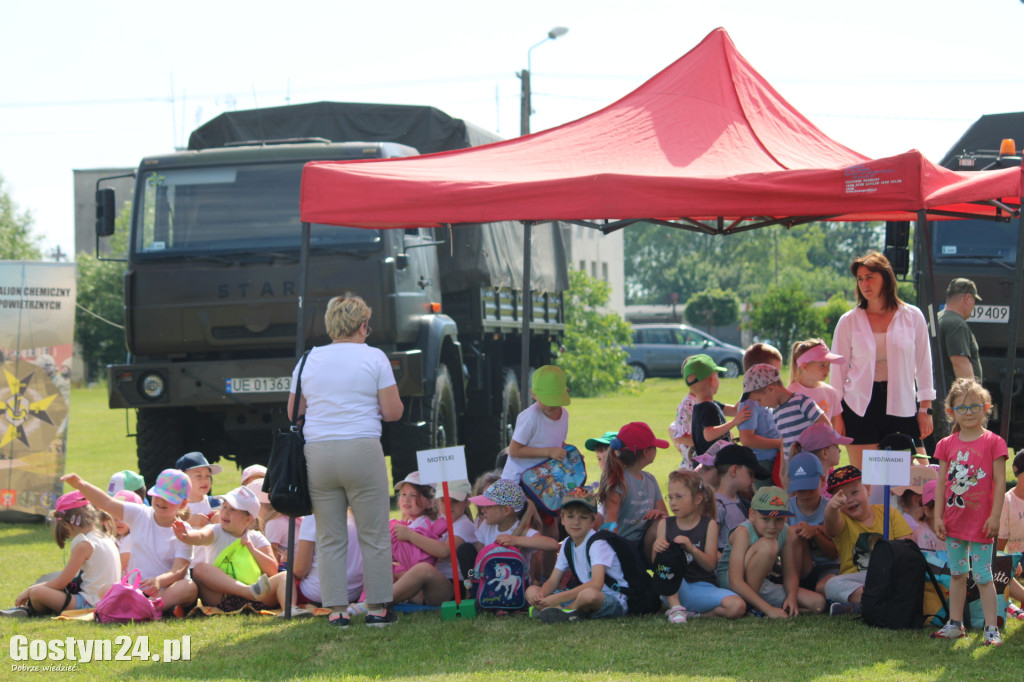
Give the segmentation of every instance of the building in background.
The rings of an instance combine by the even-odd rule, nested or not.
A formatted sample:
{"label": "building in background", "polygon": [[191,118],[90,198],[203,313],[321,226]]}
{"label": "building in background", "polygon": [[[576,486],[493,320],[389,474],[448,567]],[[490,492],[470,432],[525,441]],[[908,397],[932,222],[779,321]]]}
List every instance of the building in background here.
{"label": "building in background", "polygon": [[625,301],[624,248],[624,237],[622,229],[603,236],[597,229],[580,226],[571,226],[571,267],[585,272],[592,277],[608,282],[611,286],[611,293],[608,309],[624,317],[626,309]]}

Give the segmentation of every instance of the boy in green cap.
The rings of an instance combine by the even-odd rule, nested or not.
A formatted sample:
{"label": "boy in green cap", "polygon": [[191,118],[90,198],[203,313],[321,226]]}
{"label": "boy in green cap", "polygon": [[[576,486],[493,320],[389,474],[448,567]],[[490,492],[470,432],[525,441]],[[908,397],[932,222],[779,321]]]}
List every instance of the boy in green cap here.
{"label": "boy in green cap", "polygon": [[601,436],[587,439],[585,443],[585,449],[595,452],[598,462],[598,469],[603,471],[606,457],[612,440],[617,436],[617,432],[608,431]]}
{"label": "boy in green cap", "polygon": [[[690,457],[704,454],[713,442],[720,439],[727,439],[731,442],[730,432],[733,427],[746,421],[751,415],[750,407],[746,407],[737,412],[736,406],[726,406],[713,399],[719,388],[718,372],[726,370],[717,366],[711,357],[705,354],[690,356],[683,368],[683,377],[695,397],[692,415],[692,433],[694,444]],[[726,421],[726,414],[734,417],[730,421]]]}
{"label": "boy in green cap", "polygon": [[564,371],[556,366],[546,365],[535,370],[532,379],[531,395],[535,401],[517,416],[515,428],[509,448],[509,454],[502,472],[502,478],[518,482],[526,469],[550,458],[563,460],[567,454],[564,446],[568,432],[568,413],[565,407],[570,404]]}

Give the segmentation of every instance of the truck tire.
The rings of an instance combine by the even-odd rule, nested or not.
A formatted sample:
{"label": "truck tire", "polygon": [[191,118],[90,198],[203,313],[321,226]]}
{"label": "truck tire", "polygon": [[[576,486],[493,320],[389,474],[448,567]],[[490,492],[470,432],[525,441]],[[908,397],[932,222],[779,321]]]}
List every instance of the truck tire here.
{"label": "truck tire", "polygon": [[173,466],[179,457],[185,453],[185,427],[181,412],[173,409],[138,409],[137,414],[136,441],[139,472],[145,479],[147,486],[152,486],[160,472]]}
{"label": "truck tire", "polygon": [[438,369],[433,397],[431,403],[430,421],[431,445],[435,448],[447,447],[456,445],[458,441],[457,417],[455,395],[454,388],[447,365],[441,364]]}
{"label": "truck tire", "polygon": [[468,452],[473,454],[467,459],[467,466],[472,479],[479,474],[494,468],[496,455],[510,443],[520,408],[520,392],[517,373],[511,369],[504,369],[502,376],[500,403],[495,402],[491,416],[473,418],[464,424],[465,440]]}

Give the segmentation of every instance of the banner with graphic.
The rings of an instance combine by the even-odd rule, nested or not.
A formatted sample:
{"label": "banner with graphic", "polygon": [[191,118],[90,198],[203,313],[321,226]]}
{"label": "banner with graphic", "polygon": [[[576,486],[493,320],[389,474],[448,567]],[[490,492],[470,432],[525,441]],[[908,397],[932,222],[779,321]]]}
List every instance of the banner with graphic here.
{"label": "banner with graphic", "polygon": [[60,479],[64,472],[76,299],[76,269],[74,264],[12,261],[0,261],[0,403],[4,407],[0,419],[0,521],[25,521],[49,514],[62,490]]}

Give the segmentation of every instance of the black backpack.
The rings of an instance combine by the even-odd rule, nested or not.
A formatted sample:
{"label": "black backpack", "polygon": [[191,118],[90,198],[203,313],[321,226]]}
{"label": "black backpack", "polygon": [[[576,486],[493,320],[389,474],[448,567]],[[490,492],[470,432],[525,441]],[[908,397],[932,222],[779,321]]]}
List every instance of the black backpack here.
{"label": "black backpack", "polygon": [[[640,565],[638,557],[631,547],[629,541],[608,530],[603,530],[597,532],[588,539],[586,546],[587,557],[594,541],[601,540],[608,542],[619,561],[628,587],[623,588],[605,572],[604,581],[607,587],[626,596],[628,614],[635,615],[656,613],[660,610],[662,603],[650,574]],[[563,554],[575,579],[578,579],[574,564],[574,554],[570,549],[571,539],[567,539],[563,546]]]}
{"label": "black backpack", "polygon": [[923,625],[923,599],[925,574],[929,576],[938,593],[942,595],[936,579],[917,544],[909,539],[886,540],[881,539],[876,542],[870,556],[861,604],[862,619],[866,624],[887,629],[916,629]]}

